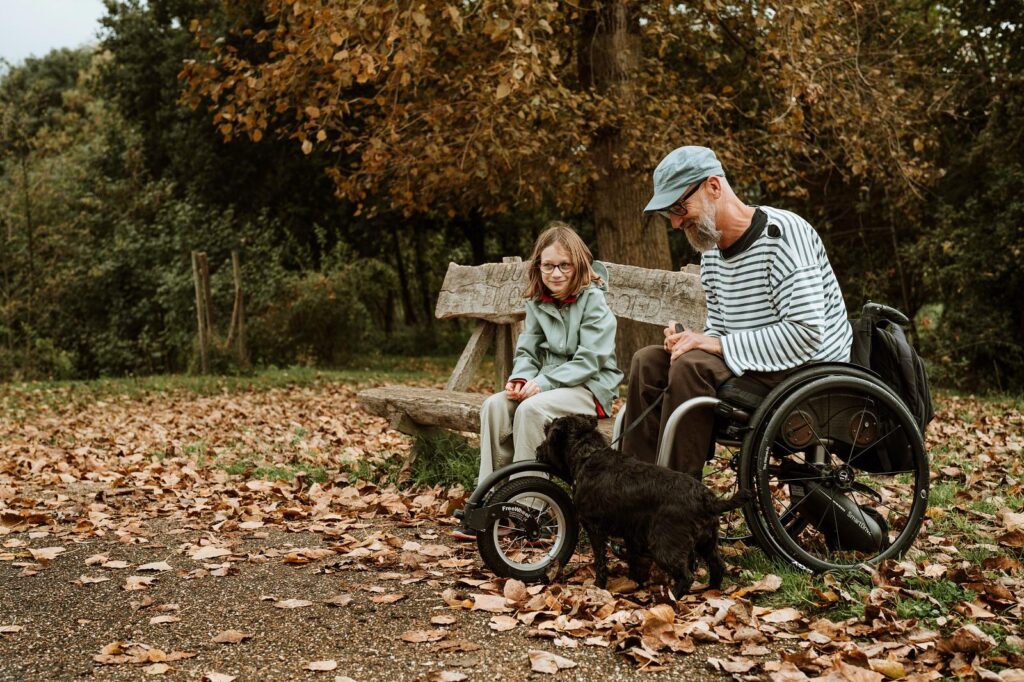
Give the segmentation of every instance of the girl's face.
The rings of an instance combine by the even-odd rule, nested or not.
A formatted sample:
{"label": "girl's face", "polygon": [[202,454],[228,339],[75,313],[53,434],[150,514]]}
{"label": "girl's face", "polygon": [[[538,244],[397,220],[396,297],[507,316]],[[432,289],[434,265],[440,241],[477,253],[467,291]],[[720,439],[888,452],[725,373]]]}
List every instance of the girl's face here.
{"label": "girl's face", "polygon": [[544,249],[541,253],[540,264],[542,281],[554,297],[560,300],[571,294],[568,290],[572,279],[575,273],[575,267],[572,261],[570,253],[561,244],[557,242]]}

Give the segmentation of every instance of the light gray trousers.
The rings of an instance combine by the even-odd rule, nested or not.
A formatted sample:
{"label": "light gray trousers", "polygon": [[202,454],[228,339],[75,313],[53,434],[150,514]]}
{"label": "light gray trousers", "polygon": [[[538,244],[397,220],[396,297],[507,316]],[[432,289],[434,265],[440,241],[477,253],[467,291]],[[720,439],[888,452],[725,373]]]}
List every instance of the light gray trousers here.
{"label": "light gray trousers", "polygon": [[480,441],[481,457],[478,484],[495,470],[514,462],[535,459],[537,448],[544,439],[544,427],[555,418],[575,414],[597,415],[593,395],[585,386],[569,388],[560,388],[542,392],[520,402],[508,399],[504,391],[490,396],[483,404],[481,411],[481,434]]}

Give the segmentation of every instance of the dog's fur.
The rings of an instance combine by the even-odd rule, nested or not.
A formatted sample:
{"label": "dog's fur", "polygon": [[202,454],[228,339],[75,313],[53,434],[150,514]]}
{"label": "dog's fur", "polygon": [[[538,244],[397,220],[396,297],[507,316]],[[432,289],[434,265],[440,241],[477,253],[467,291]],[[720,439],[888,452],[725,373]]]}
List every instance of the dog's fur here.
{"label": "dog's fur", "polygon": [[707,563],[712,588],[720,588],[724,572],[724,564],[718,549],[719,514],[739,508],[751,498],[749,491],[741,491],[728,500],[719,499],[704,485],[692,476],[640,461],[611,449],[598,431],[595,416],[573,415],[554,419],[545,429],[546,438],[537,451],[537,459],[550,465],[574,485],[573,498],[577,514],[593,546],[597,586],[604,588],[607,583],[606,545],[610,536],[624,539],[630,579],[643,584],[651,560],[675,580],[674,595],[678,598],[689,591],[693,578],[694,558],[700,555]]}

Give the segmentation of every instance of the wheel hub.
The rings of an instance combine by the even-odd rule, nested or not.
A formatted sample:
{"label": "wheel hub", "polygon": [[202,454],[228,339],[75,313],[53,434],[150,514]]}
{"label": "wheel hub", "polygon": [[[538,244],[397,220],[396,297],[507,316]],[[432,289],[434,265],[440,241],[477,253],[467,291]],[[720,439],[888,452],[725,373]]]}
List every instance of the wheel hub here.
{"label": "wheel hub", "polygon": [[836,468],[832,473],[832,480],[840,490],[850,490],[855,480],[854,473],[849,466],[844,465]]}

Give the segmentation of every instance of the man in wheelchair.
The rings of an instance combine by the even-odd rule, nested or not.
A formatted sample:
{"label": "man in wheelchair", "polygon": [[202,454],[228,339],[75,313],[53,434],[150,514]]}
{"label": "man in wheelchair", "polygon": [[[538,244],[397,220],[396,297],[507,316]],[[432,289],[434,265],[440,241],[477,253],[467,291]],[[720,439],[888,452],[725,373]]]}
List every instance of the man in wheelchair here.
{"label": "man in wheelchair", "polygon": [[[666,216],[673,229],[683,230],[690,244],[701,253],[701,284],[707,299],[707,321],[704,329],[676,331],[674,321],[665,330],[664,345],[642,348],[632,359],[625,419],[630,428],[623,439],[623,450],[645,461],[656,462],[660,436],[670,415],[681,403],[698,396],[713,396],[728,378],[743,375],[753,388],[770,389],[798,368],[812,362],[849,361],[852,335],[841,291],[817,232],[800,216],[778,208],[748,206],[735,195],[713,150],[689,145],[672,151],[654,170],[654,196],[644,210]],[[688,413],[685,428],[677,428],[669,466],[700,478],[713,436],[714,415],[711,407]],[[665,393],[660,409],[647,408]]]}

